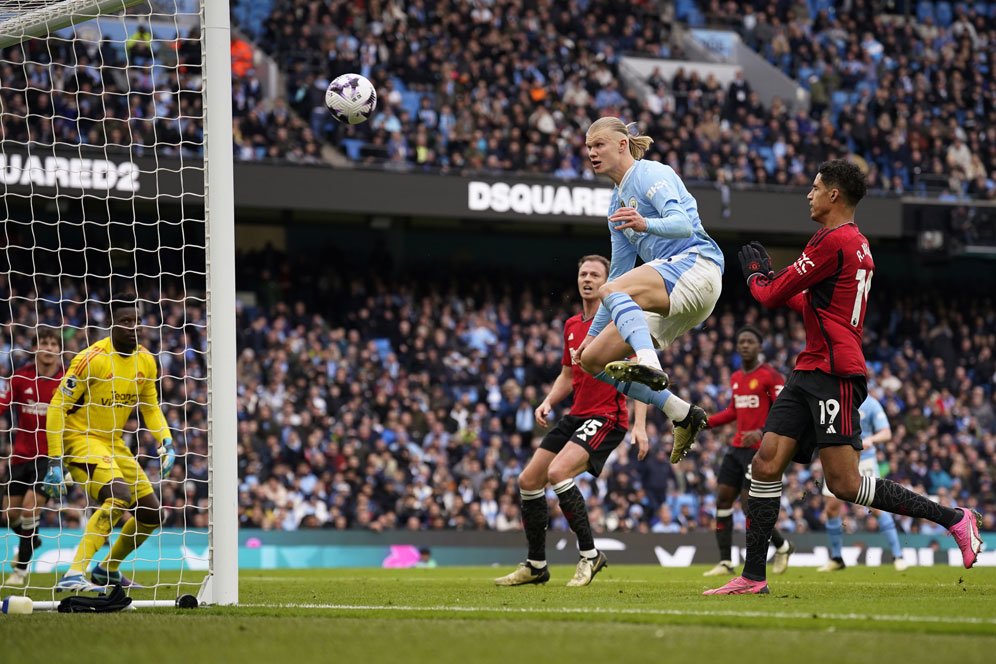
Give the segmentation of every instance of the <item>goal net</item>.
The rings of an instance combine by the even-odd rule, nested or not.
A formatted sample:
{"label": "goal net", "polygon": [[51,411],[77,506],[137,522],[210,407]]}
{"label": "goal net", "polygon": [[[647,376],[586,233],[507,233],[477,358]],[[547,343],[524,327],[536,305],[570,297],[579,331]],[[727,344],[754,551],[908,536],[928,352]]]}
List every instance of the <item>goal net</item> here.
{"label": "goal net", "polygon": [[[126,469],[132,457],[143,470],[161,507],[162,525],[122,561],[118,571],[143,587],[130,590],[136,605],[172,604],[180,595],[198,595],[201,602],[228,604],[237,602],[235,443],[234,259],[228,3],[221,0],[0,0],[0,347],[0,470],[0,493],[4,510],[0,523],[0,597],[27,593],[37,610],[53,608],[65,595],[54,587],[76,559],[88,520],[101,513],[104,498],[95,490],[106,477],[126,477],[133,498],[147,486]],[[115,438],[122,443],[108,457],[97,443],[66,440],[66,453],[78,459],[81,444],[88,447],[87,467],[76,463],[66,497],[40,500],[40,481],[48,466],[46,441],[34,431],[43,426],[52,389],[77,397],[70,384],[54,382],[78,353],[111,335],[110,301],[130,295],[140,302],[139,341],[157,362],[159,377],[155,384],[176,454],[175,467],[162,477],[156,440],[136,408]],[[133,508],[105,513],[114,526],[106,543],[86,563],[87,578],[95,565],[108,566],[121,532],[144,535],[146,523]],[[137,399],[136,382],[110,375],[112,394],[103,398],[93,386],[68,409],[90,414],[87,398],[131,406]],[[54,358],[44,352],[52,337],[62,349]]]}

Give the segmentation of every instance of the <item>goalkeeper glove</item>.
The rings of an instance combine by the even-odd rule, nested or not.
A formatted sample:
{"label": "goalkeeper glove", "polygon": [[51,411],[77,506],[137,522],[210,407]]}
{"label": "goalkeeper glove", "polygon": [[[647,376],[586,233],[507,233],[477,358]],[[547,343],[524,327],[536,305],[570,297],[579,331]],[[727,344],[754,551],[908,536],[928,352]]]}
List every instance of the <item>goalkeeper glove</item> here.
{"label": "goalkeeper glove", "polygon": [[162,445],[157,450],[160,458],[161,468],[161,478],[165,478],[169,476],[175,464],[176,457],[171,438],[166,438],[162,441]]}
{"label": "goalkeeper glove", "polygon": [[773,274],[770,257],[761,243],[757,241],[753,241],[741,248],[738,255],[739,259],[745,279],[749,281],[752,276],[756,274],[765,276],[771,278]]}
{"label": "goalkeeper glove", "polygon": [[43,492],[52,499],[56,499],[66,494],[67,490],[61,459],[52,459],[49,463],[48,469],[43,479]]}

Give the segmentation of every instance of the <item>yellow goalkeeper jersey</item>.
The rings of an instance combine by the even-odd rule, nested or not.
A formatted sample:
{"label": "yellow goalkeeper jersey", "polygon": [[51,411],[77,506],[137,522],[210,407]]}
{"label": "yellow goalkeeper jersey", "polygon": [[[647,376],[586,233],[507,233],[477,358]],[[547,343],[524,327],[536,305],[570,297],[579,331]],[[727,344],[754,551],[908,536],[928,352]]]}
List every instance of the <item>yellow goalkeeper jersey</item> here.
{"label": "yellow goalkeeper jersey", "polygon": [[138,407],[143,417],[145,426],[159,442],[170,436],[167,423],[159,405],[156,384],[158,373],[156,361],[150,352],[140,345],[129,356],[114,351],[111,339],[107,337],[77,354],[54,394],[47,413],[47,434],[49,457],[67,456],[83,459],[110,455],[114,442],[122,441],[122,430],[133,410]]}

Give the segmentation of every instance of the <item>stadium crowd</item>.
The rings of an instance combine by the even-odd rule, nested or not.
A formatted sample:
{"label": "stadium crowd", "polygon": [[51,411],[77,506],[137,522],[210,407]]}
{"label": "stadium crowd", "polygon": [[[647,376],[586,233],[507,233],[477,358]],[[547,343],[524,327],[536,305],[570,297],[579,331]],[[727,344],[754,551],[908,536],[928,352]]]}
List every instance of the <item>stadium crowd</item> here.
{"label": "stadium crowd", "polygon": [[[766,106],[742,77],[725,88],[715,79],[688,67],[667,78],[655,72],[647,82],[651,91],[645,98],[621,81],[619,58],[622,54],[682,58],[656,3],[638,1],[623,18],[607,0],[576,0],[565,5],[547,0],[532,4],[504,0],[469,3],[372,2],[362,7],[345,1],[277,0],[266,23],[262,44],[287,72],[290,105],[311,122],[314,133],[340,145],[354,161],[404,169],[543,173],[564,177],[593,177],[585,156],[582,132],[599,115],[617,115],[638,120],[644,133],[658,139],[650,156],[667,161],[687,180],[808,186],[807,174],[824,159],[848,155],[866,161],[872,190],[986,199],[996,197],[996,97],[991,74],[996,64],[996,19],[968,10],[949,26],[910,22],[874,13],[870,2],[823,3],[753,2],[742,17],[739,3],[714,1],[706,7],[709,19],[738,26],[748,42],[812,93],[811,112],[796,112],[783,99]],[[322,101],[326,82],[344,72],[360,72],[372,79],[380,93],[378,112],[369,124],[344,128],[329,118]]]}
{"label": "stadium crowd", "polygon": [[996,199],[996,40],[996,13],[989,3],[918,2],[917,13],[902,17],[881,12],[880,3],[863,0],[844,2],[735,2],[712,0],[703,3],[708,22],[736,29],[748,45],[763,55],[769,62],[809,90],[812,104],[807,128],[791,127],[787,132],[775,129],[775,136],[798,148],[811,130],[821,140],[836,143],[838,150],[862,157],[868,164],[873,183],[897,193],[923,192],[929,181],[943,182],[945,198]]}
{"label": "stadium crowd", "polygon": [[[520,529],[516,478],[544,432],[534,422],[533,411],[560,370],[562,323],[575,311],[576,293],[551,280],[520,281],[507,275],[481,275],[456,287],[443,280],[383,279],[372,273],[347,276],[296,260],[293,272],[286,257],[267,253],[240,257],[240,286],[253,290],[256,299],[239,310],[239,403],[240,513],[243,526],[285,529],[317,527],[373,529]],[[884,475],[946,500],[963,499],[985,512],[987,530],[996,527],[996,493],[989,459],[996,450],[994,391],[996,328],[991,297],[950,300],[939,309],[929,290],[914,296],[878,283],[866,331],[868,358],[875,375],[872,392],[885,404],[895,435],[879,452]],[[669,463],[670,427],[658,413],[648,426],[656,449],[641,463],[625,441],[598,480],[580,479],[596,531],[709,531],[712,527],[716,471],[731,431],[708,431],[692,454],[676,468]],[[689,335],[661,355],[680,391],[712,412],[726,405],[730,373],[737,365],[732,336],[739,325],[751,321],[766,333],[766,359],[786,374],[803,344],[801,323],[793,312],[760,313],[745,297],[726,297],[702,330]],[[786,487],[782,528],[789,533],[822,529],[819,464],[792,468]],[[852,527],[876,528],[862,511],[852,511]],[[931,532],[930,524],[901,522],[906,531]],[[554,527],[567,527],[551,498]]]}
{"label": "stadium crowd", "polygon": [[[151,24],[139,18],[121,25],[132,34],[107,32],[100,41],[74,38],[72,33],[44,40],[33,40],[0,49],[0,103],[3,107],[0,140],[20,143],[61,144],[127,152],[134,156],[187,157],[204,155],[201,41],[161,22]],[[237,37],[232,40],[233,76],[233,135],[237,160],[277,159],[299,163],[322,163],[321,147],[308,125],[290,110],[284,99],[264,100],[261,82],[255,72],[250,44]]]}
{"label": "stadium crowd", "polygon": [[[238,369],[239,514],[242,527],[292,530],[306,528],[514,530],[520,528],[517,477],[544,433],[532,416],[560,369],[562,323],[576,310],[576,293],[559,279],[522,279],[506,274],[480,274],[455,287],[443,278],[383,278],[374,273],[339,273],[326,258],[307,260],[267,251],[239,256]],[[930,289],[914,294],[887,285],[878,279],[866,327],[866,353],[874,376],[871,392],[885,404],[894,437],[878,451],[884,475],[942,499],[971,505],[984,512],[987,531],[996,529],[996,476],[988,461],[996,452],[996,319],[991,295],[936,298]],[[610,460],[600,478],[580,477],[595,532],[709,532],[712,528],[716,472],[732,431],[706,431],[690,455],[677,467],[669,464],[670,425],[656,412],[649,419],[652,454],[640,463],[627,439]],[[167,526],[207,527],[206,367],[203,302],[181,296],[180,283],[145,295],[160,303],[147,308],[145,343],[160,361],[162,401],[181,460],[161,489]],[[764,357],[786,375],[803,343],[801,322],[791,310],[763,313],[733,290],[703,327],[661,354],[681,394],[713,412],[726,405],[730,373],[738,366],[732,337],[741,323],[754,323],[765,333]],[[5,374],[25,361],[34,323],[62,326],[67,357],[106,334],[105,290],[94,287],[83,293],[67,282],[11,283],[0,276],[0,295],[12,305],[0,328],[0,358]],[[823,529],[819,463],[809,468],[793,466],[787,479],[781,528],[788,533]],[[154,482],[159,477],[154,442],[133,417],[126,435]],[[62,518],[70,527],[84,518],[85,499],[74,490]],[[848,523],[852,529],[876,529],[875,519],[852,507]],[[899,520],[906,532],[932,532],[931,524]],[[554,498],[549,499],[554,528],[567,528]],[[56,525],[56,512],[46,511],[44,524]],[[743,529],[743,516],[738,507],[736,526]]]}

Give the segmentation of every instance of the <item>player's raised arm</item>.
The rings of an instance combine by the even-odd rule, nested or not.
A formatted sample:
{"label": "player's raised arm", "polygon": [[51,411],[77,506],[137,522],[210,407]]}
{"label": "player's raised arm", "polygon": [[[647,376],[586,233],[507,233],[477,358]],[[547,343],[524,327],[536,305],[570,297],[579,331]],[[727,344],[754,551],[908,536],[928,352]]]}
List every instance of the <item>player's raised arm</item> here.
{"label": "player's raised arm", "polygon": [[742,248],[740,254],[741,265],[751,293],[759,303],[768,308],[774,308],[788,304],[793,298],[812,286],[829,277],[839,266],[841,260],[835,247],[830,247],[831,243],[824,241],[816,243],[811,242],[796,261],[789,266],[772,275],[770,267],[770,260],[760,243],[754,242]]}
{"label": "player's raised arm", "polygon": [[693,221],[680,203],[674,180],[677,176],[672,168],[664,164],[660,165],[652,171],[654,178],[645,178],[641,185],[644,189],[647,197],[659,214],[658,218],[645,218],[648,233],[670,239],[691,238],[693,231]]}

